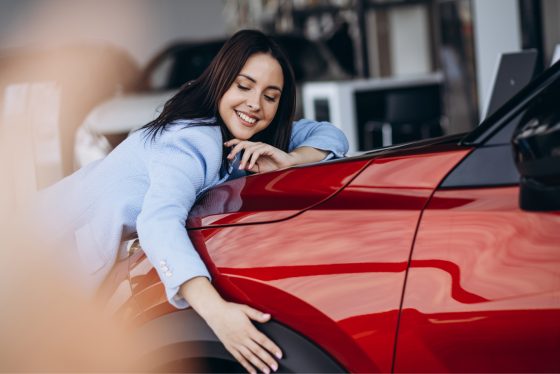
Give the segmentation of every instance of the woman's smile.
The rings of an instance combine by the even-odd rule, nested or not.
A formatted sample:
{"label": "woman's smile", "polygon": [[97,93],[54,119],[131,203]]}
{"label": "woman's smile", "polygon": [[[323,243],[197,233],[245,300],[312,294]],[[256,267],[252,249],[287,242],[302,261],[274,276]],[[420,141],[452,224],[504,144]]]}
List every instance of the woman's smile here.
{"label": "woman's smile", "polygon": [[237,110],[235,111],[237,115],[241,120],[242,124],[251,127],[258,121],[258,118],[249,115],[243,112]]}

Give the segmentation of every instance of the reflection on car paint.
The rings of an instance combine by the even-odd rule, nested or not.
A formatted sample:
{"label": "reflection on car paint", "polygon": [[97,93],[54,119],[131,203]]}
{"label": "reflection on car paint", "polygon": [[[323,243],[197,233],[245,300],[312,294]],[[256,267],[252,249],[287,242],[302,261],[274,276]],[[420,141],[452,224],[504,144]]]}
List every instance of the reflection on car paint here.
{"label": "reflection on car paint", "polygon": [[[437,192],[424,213],[411,263],[422,261],[436,261],[452,263],[457,268],[459,279],[454,279],[437,268],[419,268],[412,266],[409,273],[404,301],[395,369],[399,371],[476,371],[483,367],[485,371],[559,371],[560,361],[553,362],[549,359],[560,351],[560,329],[557,322],[560,318],[560,214],[556,212],[535,214],[521,211],[518,206],[518,186],[498,188],[443,190]],[[468,302],[456,296],[459,287],[479,296],[480,301]],[[461,358],[465,352],[469,352],[469,362]]]}

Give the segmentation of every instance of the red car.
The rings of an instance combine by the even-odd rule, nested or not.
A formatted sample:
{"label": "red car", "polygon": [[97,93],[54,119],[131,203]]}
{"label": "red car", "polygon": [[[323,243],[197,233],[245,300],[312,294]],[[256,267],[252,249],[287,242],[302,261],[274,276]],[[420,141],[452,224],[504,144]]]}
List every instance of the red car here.
{"label": "red car", "polygon": [[[228,300],[247,304],[273,315],[273,321],[259,327],[284,350],[279,372],[560,372],[560,104],[560,65],[556,64],[524,88],[521,92],[469,134],[445,137],[378,150],[354,157],[241,178],[218,186],[203,196],[191,213],[187,225],[191,238],[212,273],[214,284]],[[137,333],[148,344],[136,363],[141,370],[176,371],[243,371],[193,310],[176,310],[167,303],[158,275],[137,244],[128,258],[117,264],[102,293],[121,316],[135,323]]]}

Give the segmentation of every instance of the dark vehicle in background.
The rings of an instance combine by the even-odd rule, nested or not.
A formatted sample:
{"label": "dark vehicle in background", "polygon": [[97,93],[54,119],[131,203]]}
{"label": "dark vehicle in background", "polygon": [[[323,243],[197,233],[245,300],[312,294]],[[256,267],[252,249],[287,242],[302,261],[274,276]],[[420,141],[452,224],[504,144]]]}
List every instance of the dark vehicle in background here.
{"label": "dark vehicle in background", "polygon": [[[152,59],[142,72],[134,90],[119,95],[98,105],[91,111],[77,131],[74,151],[76,169],[90,162],[105,156],[112,149],[127,137],[128,133],[154,119],[165,102],[174,95],[182,84],[196,78],[202,73],[225,42],[226,38],[217,40],[194,42],[177,42],[166,48]],[[294,35],[279,35],[274,37],[286,53],[292,65],[298,89],[298,99],[296,107],[296,118],[302,117],[301,82],[331,80],[341,80],[349,77],[337,63],[336,60],[322,44]]]}
{"label": "dark vehicle in background", "polygon": [[[183,84],[200,76],[225,42],[225,39],[206,42],[181,42],[175,43],[166,48],[149,62],[142,74],[139,87],[141,91],[168,90],[177,89]],[[322,44],[294,35],[279,35],[274,37],[285,52],[292,65],[297,84],[307,81],[330,80],[339,80],[347,77],[334,58]]]}
{"label": "dark vehicle in background", "polygon": [[[471,132],[390,147],[339,160],[248,176],[219,185],[204,194],[191,210],[186,226],[191,240],[205,262],[220,293],[229,300],[247,304],[274,316],[262,329],[284,350],[279,372],[560,372],[560,105],[560,63],[555,64],[527,86]],[[202,320],[192,309],[176,310],[169,304],[157,273],[137,243],[131,243],[129,257],[116,264],[100,295],[110,301],[116,316],[134,325],[135,341],[146,342],[134,364],[137,371],[243,371]]]}

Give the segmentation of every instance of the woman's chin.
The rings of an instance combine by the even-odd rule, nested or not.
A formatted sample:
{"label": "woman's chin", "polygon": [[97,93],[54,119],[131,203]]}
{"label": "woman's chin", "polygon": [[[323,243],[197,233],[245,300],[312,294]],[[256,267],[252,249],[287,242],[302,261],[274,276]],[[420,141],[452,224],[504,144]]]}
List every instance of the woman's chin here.
{"label": "woman's chin", "polygon": [[247,128],[248,129],[242,128],[235,128],[234,131],[231,131],[232,135],[236,138],[242,140],[248,140],[253,137],[254,133],[254,132]]}

